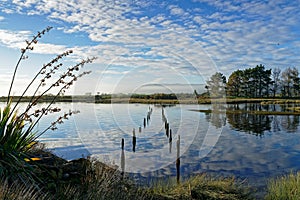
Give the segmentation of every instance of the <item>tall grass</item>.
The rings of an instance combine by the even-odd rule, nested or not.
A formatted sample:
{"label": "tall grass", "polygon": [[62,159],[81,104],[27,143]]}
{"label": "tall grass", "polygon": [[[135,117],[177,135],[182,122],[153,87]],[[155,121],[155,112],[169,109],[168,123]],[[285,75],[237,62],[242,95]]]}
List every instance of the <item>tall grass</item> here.
{"label": "tall grass", "polygon": [[37,188],[31,185],[25,186],[27,185],[21,185],[17,183],[9,184],[7,181],[3,180],[1,181],[0,182],[0,199],[11,200],[30,200],[34,199],[45,200],[49,200],[50,198],[49,194],[45,193],[44,194],[41,190],[37,190]]}
{"label": "tall grass", "polygon": [[245,199],[252,199],[249,188],[244,186],[242,182],[238,182],[233,178],[213,178],[204,174],[200,174],[202,175],[197,175],[188,179],[183,181],[182,183],[178,184],[176,179],[170,179],[155,183],[153,187],[150,189],[153,193],[165,198],[172,199],[226,199],[230,200]]}
{"label": "tall grass", "polygon": [[298,173],[291,173],[285,176],[270,180],[267,190],[266,200],[298,200],[300,197],[300,172],[296,172]]}

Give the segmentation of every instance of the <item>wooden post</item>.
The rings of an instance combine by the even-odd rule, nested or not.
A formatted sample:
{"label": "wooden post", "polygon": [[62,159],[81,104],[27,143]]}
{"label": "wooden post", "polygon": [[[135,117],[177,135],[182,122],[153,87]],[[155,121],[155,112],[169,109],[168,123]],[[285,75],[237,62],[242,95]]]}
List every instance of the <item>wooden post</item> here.
{"label": "wooden post", "polygon": [[122,148],[121,155],[121,170],[122,180],[124,178],[125,166],[125,153],[123,149]]}
{"label": "wooden post", "polygon": [[141,130],[142,130],[140,125],[139,127],[139,131],[141,134]]}
{"label": "wooden post", "polygon": [[169,140],[170,144],[172,141],[172,130],[170,129]]}
{"label": "wooden post", "polygon": [[133,147],[133,152],[135,152],[136,144],[136,136],[133,136],[133,141],[132,139]]}
{"label": "wooden post", "polygon": [[133,129],[133,138],[132,142],[133,146],[133,152],[135,152],[136,144],[136,140],[135,129]]}
{"label": "wooden post", "polygon": [[124,150],[124,138],[122,138],[121,145],[121,149]]}
{"label": "wooden post", "polygon": [[166,128],[166,134],[168,138],[169,136],[169,123],[167,123]]}
{"label": "wooden post", "polygon": [[146,118],[144,118],[144,129],[146,126]]}

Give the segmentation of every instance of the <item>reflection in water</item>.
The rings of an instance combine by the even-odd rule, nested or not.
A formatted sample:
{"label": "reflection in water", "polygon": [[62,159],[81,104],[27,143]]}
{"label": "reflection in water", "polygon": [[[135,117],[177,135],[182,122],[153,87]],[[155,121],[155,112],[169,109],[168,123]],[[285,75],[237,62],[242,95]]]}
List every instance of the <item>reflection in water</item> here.
{"label": "reflection in water", "polygon": [[177,143],[176,144],[177,148],[176,167],[176,171],[177,183],[181,182],[180,181],[180,135],[178,135]]}
{"label": "reflection in water", "polygon": [[125,168],[125,159],[124,144],[124,138],[122,138],[121,147],[122,145],[121,152],[121,172],[122,178],[124,176]]}
{"label": "reflection in water", "polygon": [[288,132],[292,132],[295,133],[298,129],[299,124],[300,120],[300,116],[298,115],[285,115],[287,116],[282,116],[281,123],[282,129]]}
{"label": "reflection in water", "polygon": [[172,151],[172,142],[173,141],[169,142],[169,152],[171,155]]}
{"label": "reflection in water", "polygon": [[212,107],[212,111],[206,118],[217,128],[221,128],[226,125],[226,118],[224,110],[224,105],[220,104],[213,104]]}
{"label": "reflection in water", "polygon": [[269,116],[267,115],[259,115],[247,113],[239,113],[235,114],[231,113],[226,115],[228,120],[228,122],[232,127],[233,129],[243,131],[250,134],[255,134],[256,136],[260,136],[264,134],[265,131],[269,131],[271,128],[271,120]]}
{"label": "reflection in water", "polygon": [[[50,132],[44,135],[42,139],[57,153],[68,159],[72,159],[82,157],[83,149],[90,154],[97,155],[106,163],[118,164],[123,172],[142,168],[140,175],[141,179],[149,179],[156,177],[177,176],[178,180],[196,173],[215,173],[216,175],[233,176],[244,178],[255,184],[263,184],[268,177],[300,170],[299,162],[300,158],[299,116],[293,115],[263,115],[256,117],[244,111],[256,110],[282,111],[282,106],[276,105],[253,105],[247,104],[222,106],[202,105],[183,105],[165,108],[159,107],[154,107],[150,122],[146,129],[142,129],[146,110],[149,105],[137,105],[131,104],[126,106],[116,104],[110,105],[74,104],[74,108],[83,111],[75,117],[77,123],[76,127],[70,120],[63,124],[57,132]],[[210,146],[211,136],[215,137],[216,128],[226,124],[217,143]],[[166,139],[164,125],[165,121],[169,121],[175,143],[169,142],[171,133]],[[133,135],[129,134],[133,127],[138,128],[136,153],[133,153]],[[189,111],[196,108],[203,110],[213,109],[216,111],[208,114]],[[252,137],[244,132],[255,134],[259,132],[266,135],[260,138]],[[91,122],[91,117],[95,113],[98,119]],[[176,140],[179,133],[181,136],[178,148]],[[122,149],[120,153],[120,138],[123,138]],[[211,148],[209,155],[202,153]],[[181,157],[177,156],[176,151],[181,152]],[[141,162],[133,162],[138,158]],[[295,134],[287,134],[291,131]],[[40,129],[44,128],[41,123]],[[125,146],[123,140],[127,141]],[[199,122],[195,124],[197,118]],[[283,109],[290,110],[285,107]]]}
{"label": "reflection in water", "polygon": [[260,111],[267,112],[271,111],[274,112],[291,112],[290,107],[281,105],[265,105],[249,103],[247,104],[233,104],[227,105],[227,109],[221,110],[223,109],[222,105],[213,105],[212,108],[211,113],[206,113],[206,119],[210,122],[217,128],[219,128],[226,125],[227,121],[231,126],[231,128],[236,130],[241,131],[258,136],[262,136],[266,131],[272,131],[274,132],[283,130],[287,132],[296,132],[300,123],[300,115],[282,115],[279,117],[278,115],[260,114],[256,113],[256,111]]}

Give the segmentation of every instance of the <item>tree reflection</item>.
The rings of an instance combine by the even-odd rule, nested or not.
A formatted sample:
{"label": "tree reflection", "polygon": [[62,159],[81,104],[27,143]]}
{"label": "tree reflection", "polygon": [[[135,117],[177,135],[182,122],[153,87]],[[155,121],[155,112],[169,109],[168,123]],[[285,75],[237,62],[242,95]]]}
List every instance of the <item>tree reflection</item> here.
{"label": "tree reflection", "polygon": [[241,114],[227,114],[228,122],[233,127],[231,128],[235,129],[259,136],[263,135],[265,131],[267,131],[271,130],[271,121],[269,116],[265,115],[258,115],[252,114],[245,113]]}
{"label": "tree reflection", "polygon": [[262,136],[266,131],[279,132],[277,131],[293,132],[297,132],[300,122],[300,115],[287,115],[257,114],[256,111],[264,111],[268,112],[277,111],[284,111],[288,110],[285,106],[265,105],[249,103],[247,104],[233,104],[227,105],[227,107],[224,111],[224,106],[220,105],[213,105],[211,112],[206,112],[206,119],[213,125],[217,128],[221,128],[221,127],[226,125],[226,122],[228,122],[232,129],[244,132],[258,136]]}
{"label": "tree reflection", "polygon": [[288,132],[296,132],[298,129],[300,119],[299,115],[288,115],[286,116],[282,116],[281,123],[282,129]]}
{"label": "tree reflection", "polygon": [[213,104],[212,107],[211,113],[210,113],[206,115],[206,119],[212,123],[216,128],[221,128],[226,125],[226,117],[225,112],[226,108],[221,104]]}

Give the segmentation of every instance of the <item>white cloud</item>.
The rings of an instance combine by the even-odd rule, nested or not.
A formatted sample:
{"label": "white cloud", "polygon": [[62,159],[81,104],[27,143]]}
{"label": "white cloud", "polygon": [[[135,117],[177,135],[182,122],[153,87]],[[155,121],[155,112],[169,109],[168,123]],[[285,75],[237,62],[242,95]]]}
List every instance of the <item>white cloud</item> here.
{"label": "white cloud", "polygon": [[[171,68],[182,74],[189,75],[197,73],[203,76],[207,76],[220,68],[232,70],[245,65],[255,65],[264,62],[274,66],[283,65],[290,62],[298,63],[297,56],[299,45],[293,40],[300,35],[292,35],[291,31],[299,25],[299,16],[296,3],[283,1],[281,2],[241,1],[237,3],[233,1],[218,1],[200,0],[217,9],[209,14],[203,14],[205,8],[195,8],[186,10],[178,6],[170,5],[166,2],[144,1],[135,2],[131,0],[119,2],[115,1],[98,1],[94,0],[64,1],[32,0],[28,1],[18,1],[18,10],[27,9],[26,13],[37,14],[45,14],[50,20],[57,20],[68,23],[58,29],[68,34],[80,32],[87,33],[90,40],[100,44],[74,47],[76,55],[86,56],[97,56],[95,63],[105,66],[112,65],[121,66],[128,68],[146,67],[148,75],[159,76],[163,70]],[[23,44],[29,33],[23,34],[4,30],[0,30],[0,42],[4,45],[14,48],[20,48]],[[35,50],[39,53],[55,53],[63,51],[68,48],[67,46],[40,43]],[[151,9],[158,8],[162,10],[153,16],[147,16],[142,8]],[[118,74],[123,72],[115,69],[109,74]],[[278,47],[277,42],[286,47],[284,48]],[[294,51],[287,47],[294,46]],[[190,10],[197,10],[196,14]],[[173,15],[168,17],[169,12]]]}
{"label": "white cloud", "polygon": [[30,33],[29,31],[25,31],[15,32],[7,30],[0,29],[0,43],[3,45],[7,46],[11,48],[20,48],[24,46],[25,40],[29,37]]}
{"label": "white cloud", "polygon": [[184,14],[184,10],[178,7],[170,7],[170,13],[173,15],[180,15]]}
{"label": "white cloud", "polygon": [[[26,46],[26,42],[24,41],[31,39],[32,35],[33,34],[29,31],[15,31],[1,30],[0,28],[0,44],[1,44],[8,47],[18,49],[24,48]],[[34,45],[34,49],[33,53],[48,54],[55,54],[66,51],[67,49],[65,46],[61,45],[48,44],[40,42],[38,42],[38,43]]]}

